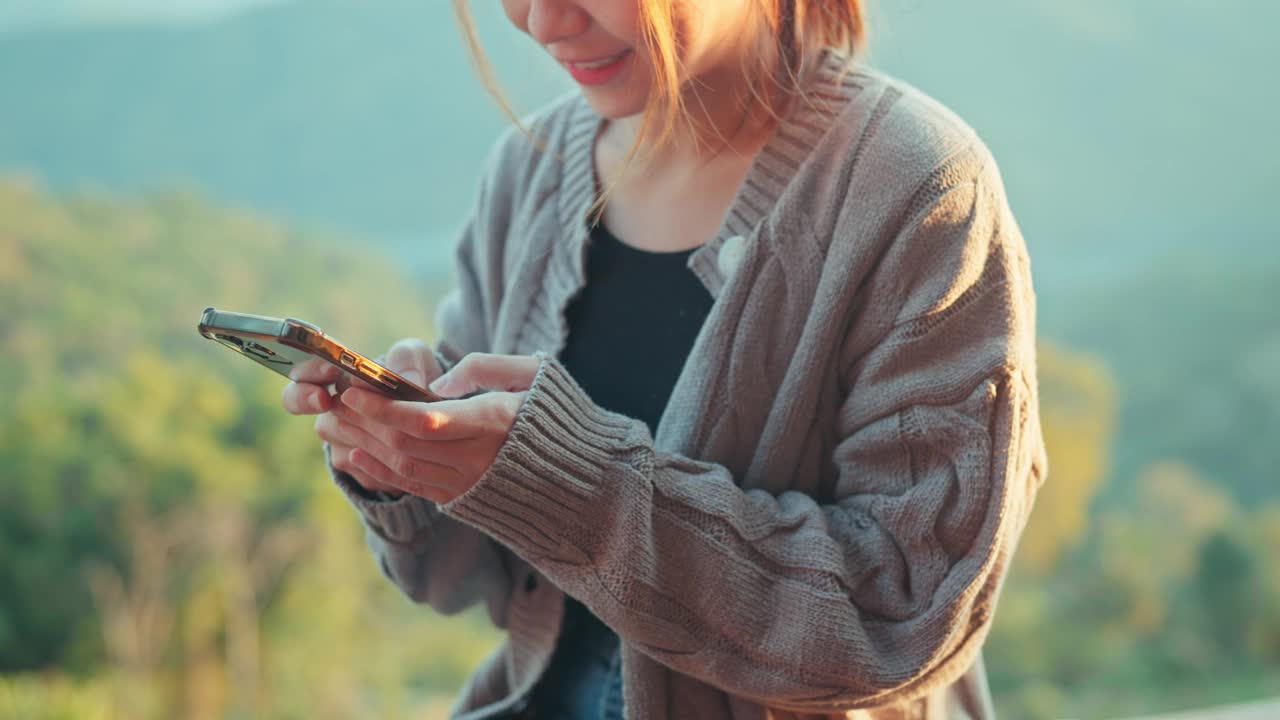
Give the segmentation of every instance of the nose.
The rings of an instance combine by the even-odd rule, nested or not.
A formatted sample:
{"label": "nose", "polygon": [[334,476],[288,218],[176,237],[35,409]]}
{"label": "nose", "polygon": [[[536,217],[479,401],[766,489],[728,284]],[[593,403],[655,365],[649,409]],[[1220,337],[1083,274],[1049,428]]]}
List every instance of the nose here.
{"label": "nose", "polygon": [[527,19],[528,34],[541,45],[550,45],[582,33],[589,27],[591,19],[585,10],[574,0],[530,0]]}

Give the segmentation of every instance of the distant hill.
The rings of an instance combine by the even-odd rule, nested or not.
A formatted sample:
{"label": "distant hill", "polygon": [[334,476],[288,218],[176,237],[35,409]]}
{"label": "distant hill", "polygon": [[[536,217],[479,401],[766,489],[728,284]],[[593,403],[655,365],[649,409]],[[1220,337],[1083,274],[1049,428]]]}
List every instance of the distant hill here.
{"label": "distant hill", "polygon": [[[474,78],[463,53],[451,12],[444,2],[311,0],[263,8],[216,24],[176,28],[151,27],[41,31],[0,35],[0,87],[6,100],[0,123],[0,168],[32,171],[54,187],[100,185],[115,190],[147,189],[176,182],[201,186],[217,198],[297,221],[382,238],[399,238],[458,225],[472,198],[478,163],[506,122]],[[528,110],[565,87],[557,69],[538,62],[534,50],[501,31],[490,33],[488,47],[496,65],[516,70],[507,74],[517,105]]]}
{"label": "distant hill", "polygon": [[[1280,330],[1265,312],[1274,304],[1267,288],[1280,273],[1279,171],[1273,125],[1280,111],[1271,34],[1280,23],[1280,3],[1254,0],[1075,1],[1071,2],[895,0],[879,4],[872,62],[954,107],[993,148],[1032,254],[1043,333],[1106,359],[1125,392],[1115,472],[1126,479],[1151,460],[1183,455],[1250,498],[1270,493],[1265,469],[1280,462],[1269,438],[1280,418],[1256,389],[1280,386],[1270,362]],[[418,0],[309,0],[264,6],[217,22],[186,26],[110,27],[0,33],[0,172],[31,172],[55,189],[98,185],[116,192],[191,184],[215,200],[348,237],[370,238],[419,270],[442,274],[453,232],[468,211],[480,161],[505,123],[469,69],[448,4]],[[518,107],[529,110],[568,88],[564,75],[501,19],[496,4],[476,2],[488,49]],[[1211,407],[1181,392],[1201,386],[1221,403]],[[1152,417],[1183,419],[1153,428]],[[1205,384],[1215,366],[1227,373]]]}
{"label": "distant hill", "polygon": [[[1103,357],[1116,378],[1121,401],[1111,469],[1115,477],[1128,480],[1154,461],[1177,457],[1250,504],[1280,497],[1277,473],[1280,462],[1280,318],[1275,288],[1280,276],[1280,253],[1275,252],[1276,233],[1237,238],[1238,255],[1222,251],[1222,246],[1154,260],[1122,281],[1083,282],[1067,293],[1039,297],[1049,336],[1073,348],[1086,349]],[[1111,495],[1128,493],[1127,482],[1111,487]]]}
{"label": "distant hill", "polygon": [[[478,162],[505,122],[469,71],[447,3],[415,0],[311,0],[263,6],[217,23],[186,27],[114,27],[0,34],[0,85],[6,106],[0,118],[0,169],[27,169],[57,188],[88,184],[128,190],[180,181],[205,187],[217,198],[307,223],[326,225],[401,244],[456,227],[469,203]],[[897,0],[878,4],[873,61],[957,109],[995,149],[1044,284],[1071,284],[1076,277],[1140,265],[1148,255],[1178,250],[1167,228],[1213,228],[1214,244],[1276,226],[1273,198],[1280,180],[1267,138],[1280,104],[1274,80],[1271,31],[1280,21],[1280,4],[1247,0],[1140,2],[1081,0],[1070,2]],[[569,87],[563,76],[488,3],[473,3],[488,28],[487,45],[521,107],[528,110]]]}
{"label": "distant hill", "polygon": [[1251,0],[1131,2],[1109,0],[956,2],[939,0],[877,2],[883,8],[876,60],[959,111],[991,145],[1001,165],[1017,215],[1037,257],[1037,278],[1057,282],[1056,265],[1071,269],[1063,284],[1082,276],[1142,266],[1146,259],[1206,243],[1227,244],[1280,226],[1274,198],[1280,187],[1273,119],[1280,110],[1280,85],[1274,82],[1275,54],[1270,29],[1280,22],[1280,3]]}

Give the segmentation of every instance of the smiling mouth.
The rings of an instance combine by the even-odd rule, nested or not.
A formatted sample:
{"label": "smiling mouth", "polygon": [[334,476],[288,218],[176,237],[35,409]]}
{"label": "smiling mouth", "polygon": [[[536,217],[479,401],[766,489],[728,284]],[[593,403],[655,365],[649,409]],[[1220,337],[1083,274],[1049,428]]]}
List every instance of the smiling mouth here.
{"label": "smiling mouth", "polygon": [[631,50],[625,50],[617,54],[602,59],[590,61],[562,61],[567,65],[585,70],[595,70],[609,66],[624,58]]}

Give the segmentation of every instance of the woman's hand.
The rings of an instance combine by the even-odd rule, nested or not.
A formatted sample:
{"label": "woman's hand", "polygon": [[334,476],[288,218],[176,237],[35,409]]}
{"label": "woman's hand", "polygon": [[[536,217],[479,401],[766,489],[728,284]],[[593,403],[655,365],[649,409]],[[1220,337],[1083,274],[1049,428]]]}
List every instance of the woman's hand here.
{"label": "woman's hand", "polygon": [[[350,412],[342,407],[339,396],[348,384],[367,387],[361,380],[353,380],[348,383],[349,376],[333,365],[316,360],[301,365],[291,373],[292,382],[286,386],[282,396],[282,404],[288,412],[299,415],[317,414],[315,428],[318,435],[330,443],[330,460],[335,469],[350,474],[364,489],[398,495],[402,492],[394,487],[380,483],[350,463],[350,456],[353,445],[340,439],[335,431],[340,417],[349,416]],[[423,341],[411,338],[397,341],[379,363],[417,385],[423,386],[439,377],[442,371],[430,347]],[[329,386],[337,384],[338,394],[330,395]]]}
{"label": "woman's hand", "polygon": [[381,489],[393,488],[443,504],[466,492],[485,474],[504,443],[540,365],[534,357],[472,354],[430,385],[432,390],[446,397],[461,397],[483,390],[495,391],[468,398],[434,403],[395,401],[369,389],[354,386],[343,391],[335,409],[326,414],[332,419],[317,421],[317,432],[334,447],[333,465],[340,470],[336,447],[350,448],[346,461],[349,472],[361,474],[371,486]]}

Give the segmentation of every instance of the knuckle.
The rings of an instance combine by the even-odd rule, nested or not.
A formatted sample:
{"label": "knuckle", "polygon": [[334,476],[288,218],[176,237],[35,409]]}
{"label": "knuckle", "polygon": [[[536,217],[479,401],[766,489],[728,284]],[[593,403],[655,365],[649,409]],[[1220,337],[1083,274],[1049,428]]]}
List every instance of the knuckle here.
{"label": "knuckle", "polygon": [[421,431],[427,435],[442,430],[447,423],[447,417],[442,413],[434,411],[429,411],[424,413],[420,421]]}
{"label": "knuckle", "polygon": [[386,363],[389,368],[397,372],[407,369],[412,369],[415,365],[415,360],[422,355],[427,346],[425,342],[417,338],[405,338],[395,342],[385,356]]}
{"label": "knuckle", "polygon": [[457,468],[449,468],[442,471],[439,483],[447,492],[449,488],[459,488],[470,484],[468,478],[477,478],[478,474],[467,472]]}
{"label": "knuckle", "polygon": [[392,469],[395,474],[405,478],[413,478],[415,474],[417,464],[415,460],[407,455],[400,453],[395,458],[392,463]]}
{"label": "knuckle", "polygon": [[337,442],[349,445],[354,436],[349,427],[345,425],[339,420],[330,418],[323,426],[323,430],[327,436],[325,439],[333,442]]}
{"label": "knuckle", "polygon": [[354,469],[348,459],[348,453],[342,452],[333,452],[331,464],[333,468],[344,473],[353,474]]}
{"label": "knuckle", "polygon": [[409,450],[412,444],[412,438],[405,433],[399,432],[392,432],[389,437],[387,443],[390,448],[399,451],[405,451]]}
{"label": "knuckle", "polygon": [[334,397],[336,406],[341,406],[341,397],[343,392],[352,386],[351,381],[351,376],[342,371],[334,381],[335,389]]}
{"label": "knuckle", "polygon": [[506,398],[506,416],[504,419],[507,425],[512,424],[513,419],[519,412],[523,405],[528,394],[526,391],[519,393],[509,393]]}
{"label": "knuckle", "polygon": [[333,420],[329,414],[325,413],[316,416],[313,426],[315,433],[324,440],[329,440],[332,433],[333,425]]}
{"label": "knuckle", "polygon": [[524,393],[507,393],[493,393],[493,402],[485,407],[482,419],[486,426],[495,431],[508,431],[514,426],[515,420],[523,403]]}
{"label": "knuckle", "polygon": [[498,356],[493,354],[480,352],[474,352],[467,355],[460,361],[459,365],[471,371],[480,371],[491,365]]}

